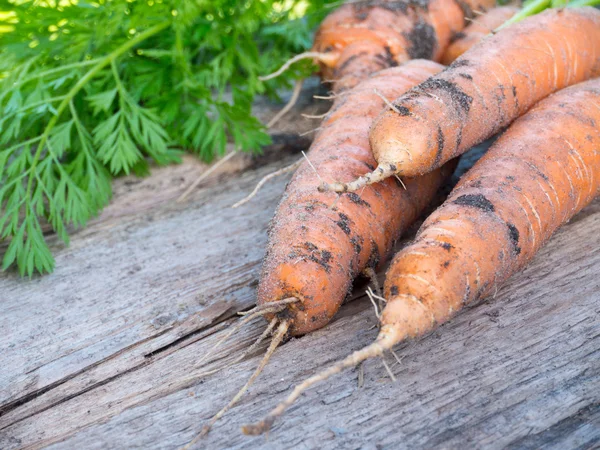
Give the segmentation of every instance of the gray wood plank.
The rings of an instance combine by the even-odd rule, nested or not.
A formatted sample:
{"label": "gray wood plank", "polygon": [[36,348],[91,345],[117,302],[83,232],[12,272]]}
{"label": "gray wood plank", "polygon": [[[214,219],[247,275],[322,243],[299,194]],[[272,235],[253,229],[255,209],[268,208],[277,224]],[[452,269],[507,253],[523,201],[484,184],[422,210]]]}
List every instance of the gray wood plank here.
{"label": "gray wood plank", "polygon": [[[217,352],[206,367],[196,367],[199,358],[211,349],[235,318],[235,313],[251,306],[266,238],[265,230],[288,176],[272,181],[252,202],[237,210],[228,209],[265,174],[295,160],[299,155],[279,148],[258,165],[242,158],[206,183],[183,205],[173,201],[203,167],[188,158],[182,165],[157,170],[145,180],[122,179],[116,183],[114,203],[87,228],[75,233],[69,249],[56,244],[57,272],[45,277],[22,281],[12,274],[0,275],[0,329],[9,331],[0,335],[0,448],[173,448],[185,444],[238,389],[255,368],[265,346],[240,363],[213,376],[202,376],[202,371],[227,364],[259,335],[265,325],[259,319],[246,327]],[[600,293],[598,237],[600,230],[600,201],[596,201],[559,232],[526,270],[511,279],[495,298],[470,308],[426,338],[399,347],[402,364],[393,367],[399,382],[392,384],[378,360],[366,363],[364,387],[358,390],[353,370],[309,391],[278,423],[268,439],[241,436],[240,425],[260,418],[299,380],[374,339],[376,322],[371,305],[361,294],[364,285],[327,328],[283,345],[244,400],[218,423],[201,448],[458,448],[468,446],[496,448],[589,448],[600,443]]]}

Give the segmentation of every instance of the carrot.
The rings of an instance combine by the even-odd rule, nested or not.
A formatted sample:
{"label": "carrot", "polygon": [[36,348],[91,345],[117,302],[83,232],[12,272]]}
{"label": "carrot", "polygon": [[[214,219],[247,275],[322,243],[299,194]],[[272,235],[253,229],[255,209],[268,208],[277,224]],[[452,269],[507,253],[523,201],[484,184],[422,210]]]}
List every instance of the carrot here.
{"label": "carrot", "polygon": [[590,78],[600,72],[600,11],[589,7],[546,11],[502,30],[465,53],[443,72],[431,78],[400,97],[375,120],[370,135],[371,146],[378,164],[377,169],[352,182],[324,184],[319,189],[340,192],[352,191],[394,175],[412,177],[429,172],[501,130],[526,111],[535,103],[555,91]]}
{"label": "carrot", "polygon": [[452,171],[452,164],[417,180],[407,180],[405,187],[399,179],[342,198],[329,194],[320,194],[314,189],[325,176],[342,173],[352,178],[374,163],[368,140],[368,130],[372,120],[384,105],[387,97],[393,98],[441,70],[442,66],[427,61],[414,61],[401,68],[384,70],[360,85],[355,86],[374,72],[420,56],[439,58],[453,31],[463,28],[465,16],[472,15],[471,7],[483,8],[493,0],[466,0],[456,4],[454,0],[409,1],[378,1],[345,5],[325,20],[315,39],[315,48],[325,64],[324,76],[333,76],[334,91],[340,93],[311,147],[309,161],[299,168],[285,193],[271,226],[270,239],[258,289],[257,314],[264,315],[273,327],[278,323],[273,341],[254,374],[231,402],[218,412],[186,448],[188,448],[209,431],[211,426],[237,401],[261,371],[284,336],[304,334],[322,327],[329,322],[350,290],[353,279],[366,269],[375,267],[386,257],[400,233],[416,219],[432,199],[440,184]]}
{"label": "carrot", "polygon": [[439,60],[453,35],[464,28],[466,19],[474,18],[474,11],[484,11],[495,4],[495,0],[411,0],[395,1],[378,0],[372,1],[353,2],[342,6],[325,18],[316,34],[313,48],[309,52],[296,56],[275,73],[261,78],[266,80],[279,74],[293,63],[303,58],[314,58],[320,63],[322,78],[332,82],[334,91],[340,91],[351,88],[374,72],[418,58]]}
{"label": "carrot", "polygon": [[460,56],[472,47],[491,34],[495,30],[518,12],[519,8],[511,6],[504,6],[491,9],[486,13],[477,17],[463,30],[453,35],[451,39],[451,43],[444,53],[441,59],[443,64],[449,65]]}
{"label": "carrot", "polygon": [[375,342],[302,383],[259,424],[245,427],[244,433],[257,434],[268,430],[276,418],[310,386],[370,358],[379,356],[404,339],[422,336],[458,312],[463,306],[484,297],[530,261],[538,250],[556,230],[600,194],[600,80],[596,79],[564,90],[542,101],[527,114],[515,122],[458,184],[444,204],[431,215],[421,227],[415,241],[397,255],[387,273],[385,284],[386,306],[381,317],[381,330]]}

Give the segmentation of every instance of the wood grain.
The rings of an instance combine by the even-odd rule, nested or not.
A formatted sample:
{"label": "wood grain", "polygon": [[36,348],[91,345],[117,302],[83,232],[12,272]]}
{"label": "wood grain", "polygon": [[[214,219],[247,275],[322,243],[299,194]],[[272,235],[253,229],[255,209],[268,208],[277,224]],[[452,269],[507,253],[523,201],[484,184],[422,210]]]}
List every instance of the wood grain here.
{"label": "wood grain", "polygon": [[[70,248],[53,243],[58,265],[55,274],[23,281],[12,273],[0,274],[0,448],[145,448],[168,449],[184,445],[219,408],[239,389],[256,365],[265,346],[242,362],[212,376],[201,376],[206,369],[221,367],[250,345],[265,327],[259,319],[243,329],[212,357],[208,366],[197,367],[197,360],[211,349],[240,311],[252,306],[269,221],[289,175],[272,181],[249,203],[234,211],[228,207],[244,196],[262,176],[299,158],[289,142],[276,145],[260,160],[242,157],[206,182],[181,205],[174,200],[205,167],[188,157],[182,165],[158,169],[146,180],[127,178],[116,181],[114,202],[89,227],[74,233]],[[308,392],[278,423],[267,439],[241,436],[240,425],[261,418],[294,384],[329,363],[370,342],[376,334],[373,309],[362,294],[364,283],[327,328],[283,345],[244,400],[224,417],[199,447],[212,448],[324,449],[369,448],[588,448],[600,445],[600,285],[599,268],[600,201],[594,203],[562,229],[523,272],[514,277],[495,297],[473,307],[422,340],[404,345],[397,350],[403,364],[392,367],[399,381],[392,383],[378,360],[366,363],[364,387],[357,388],[357,373],[350,371]],[[282,125],[279,133],[312,128],[311,121],[298,119],[300,111],[316,111],[308,92],[302,105]]]}

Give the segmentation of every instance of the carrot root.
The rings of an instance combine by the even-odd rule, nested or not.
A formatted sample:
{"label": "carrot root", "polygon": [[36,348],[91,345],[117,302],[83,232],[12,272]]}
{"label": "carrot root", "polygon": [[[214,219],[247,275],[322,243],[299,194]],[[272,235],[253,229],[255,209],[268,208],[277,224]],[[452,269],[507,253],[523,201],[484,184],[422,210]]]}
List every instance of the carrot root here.
{"label": "carrot root", "polygon": [[299,301],[299,299],[292,297],[275,302],[273,302],[257,306],[250,311],[224,336],[216,343],[208,353],[196,363],[196,367],[197,367],[216,351],[223,343],[246,324],[257,317],[279,312],[285,308],[289,304]]}
{"label": "carrot root", "polygon": [[322,183],[318,188],[319,192],[334,192],[341,193],[354,192],[369,185],[380,182],[396,174],[397,169],[394,164],[380,164],[375,170],[360,177],[353,181],[346,183],[339,182],[329,183]]}
{"label": "carrot root", "polygon": [[299,61],[306,59],[316,59],[321,62],[325,64],[333,65],[339,56],[334,53],[313,52],[309,51],[297,55],[291,58],[285,63],[276,71],[270,74],[263,76],[258,77],[260,81],[266,81],[277,77],[289,69],[290,66]]}
{"label": "carrot root", "polygon": [[382,356],[386,350],[390,350],[399,341],[397,333],[393,328],[388,326],[381,329],[378,339],[375,342],[353,353],[343,360],[333,365],[319,373],[309,378],[295,387],[291,394],[275,408],[261,421],[257,423],[244,426],[242,428],[243,433],[247,435],[259,435],[268,432],[277,418],[283,414],[287,408],[293,404],[298,399],[302,393],[314,385],[326,380],[335,375],[347,369],[358,365],[365,360]]}
{"label": "carrot root", "polygon": [[230,207],[235,209],[243,205],[248,202],[257,195],[262,186],[272,179],[284,174],[294,171],[300,166],[303,161],[303,158],[300,159],[292,164],[282,168],[267,175],[260,180],[257,184],[253,191],[247,196]]}
{"label": "carrot root", "polygon": [[260,374],[270,359],[276,349],[283,340],[289,328],[289,321],[282,321],[279,326],[265,354],[255,371],[245,384],[232,399],[229,403],[210,419],[210,421],[205,425],[200,433],[181,450],[188,450],[195,444],[209,433],[213,425],[230,409],[238,402],[245,393]]}
{"label": "carrot root", "polygon": [[231,152],[216,162],[200,175],[185,191],[176,201],[176,203],[181,203],[186,200],[193,190],[197,188],[200,183],[206,179],[218,169],[225,164],[237,154],[237,152]]}
{"label": "carrot root", "polygon": [[375,291],[379,297],[382,297],[382,292],[380,284],[378,279],[377,274],[373,268],[372,267],[368,267],[363,270],[362,274],[370,280],[370,281],[373,285],[375,289]]}
{"label": "carrot root", "polygon": [[277,318],[274,318],[265,329],[252,345],[245,350],[236,358],[232,361],[228,363],[224,366],[211,370],[202,373],[194,377],[194,379],[199,379],[208,376],[212,375],[228,368],[241,361],[245,358],[259,346],[264,340],[273,330],[277,324],[278,320]]}
{"label": "carrot root", "polygon": [[[395,164],[398,174],[408,178],[423,175],[465,152],[473,146],[494,135],[527,111],[536,103],[554,92],[598,75],[600,51],[600,12],[595,8],[583,7],[546,11],[488,37],[481,44],[473,46],[445,70],[398,97],[393,103],[394,108],[384,110],[372,124],[369,137],[373,155],[379,164]],[[520,17],[518,12],[509,22]]]}
{"label": "carrot root", "polygon": [[304,80],[297,80],[294,87],[290,100],[288,102],[266,125],[267,129],[271,128],[286,114],[294,107],[298,100],[303,86]]}

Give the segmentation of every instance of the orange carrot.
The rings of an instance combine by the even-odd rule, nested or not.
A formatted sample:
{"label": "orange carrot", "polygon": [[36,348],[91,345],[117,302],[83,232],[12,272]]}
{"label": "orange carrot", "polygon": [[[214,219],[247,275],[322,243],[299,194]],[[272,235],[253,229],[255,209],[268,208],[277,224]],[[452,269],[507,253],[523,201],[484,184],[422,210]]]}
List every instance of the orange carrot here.
{"label": "orange carrot", "polygon": [[491,34],[497,28],[517,13],[520,9],[513,6],[505,6],[491,9],[486,13],[477,17],[463,30],[453,35],[451,39],[451,43],[444,53],[441,59],[443,64],[449,65],[469,49]]}
{"label": "orange carrot", "polygon": [[349,292],[355,277],[385,260],[399,235],[418,217],[433,198],[438,188],[454,167],[452,163],[423,177],[408,181],[392,180],[343,197],[318,193],[315,188],[324,176],[341,173],[353,178],[376,163],[369,148],[368,131],[373,119],[383,107],[388,98],[394,98],[441,70],[443,66],[427,61],[412,61],[402,67],[383,70],[364,82],[372,73],[416,57],[439,58],[452,33],[464,27],[464,18],[472,16],[471,7],[483,9],[494,0],[467,0],[381,1],[345,5],[326,19],[315,39],[315,47],[324,65],[323,76],[333,76],[334,91],[345,91],[343,95],[338,95],[311,147],[307,162],[299,168],[287,189],[272,223],[269,242],[258,289],[258,306],[239,326],[257,315],[264,315],[270,322],[268,330],[276,331],[270,347],[253,375],[233,399],[215,415],[186,448],[197,442],[226,411],[234,405],[258,375],[280,342],[288,335],[301,335],[324,326],[329,322]]}
{"label": "orange carrot", "polygon": [[447,70],[431,78],[400,97],[376,119],[370,133],[371,146],[378,164],[377,169],[352,182],[339,182],[321,186],[320,189],[341,192],[352,191],[394,175],[412,177],[429,172],[501,130],[526,111],[536,102],[555,91],[590,78],[600,72],[600,11],[590,7],[549,10],[504,29],[468,51],[455,61]]}
{"label": "orange carrot", "polygon": [[[441,58],[452,36],[464,28],[466,19],[471,19],[475,16],[474,11],[484,11],[495,4],[495,0],[405,0],[401,1],[378,0],[374,1],[352,2],[342,6],[332,13],[324,20],[316,34],[313,47],[310,52],[296,56],[283,67],[288,67],[290,63],[307,57],[316,59],[320,63],[323,80],[332,81],[334,92],[351,88],[374,72],[418,58],[437,60]],[[273,74],[262,79],[267,79],[281,72],[281,69]]]}
{"label": "orange carrot", "polygon": [[414,242],[399,252],[388,271],[385,283],[386,306],[381,317],[381,330],[375,342],[302,383],[258,425],[244,427],[244,433],[257,434],[268,430],[276,418],[310,386],[370,358],[379,356],[404,339],[422,336],[450,318],[466,305],[484,297],[530,261],[539,249],[555,231],[600,194],[600,78],[564,90],[542,101],[523,117],[517,120],[460,182],[443,205],[430,216],[422,226]]}

